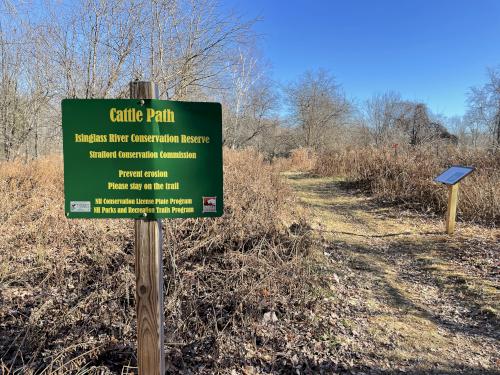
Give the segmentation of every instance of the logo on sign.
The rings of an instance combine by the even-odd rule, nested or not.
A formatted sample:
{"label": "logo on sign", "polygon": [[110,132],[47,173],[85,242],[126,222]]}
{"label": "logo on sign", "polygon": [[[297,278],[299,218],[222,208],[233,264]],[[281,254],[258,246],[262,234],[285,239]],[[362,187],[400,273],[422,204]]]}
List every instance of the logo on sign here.
{"label": "logo on sign", "polygon": [[90,201],[71,201],[70,204],[70,212],[90,212],[91,210],[91,205]]}
{"label": "logo on sign", "polygon": [[216,212],[216,201],[217,197],[203,197],[203,211],[201,212]]}

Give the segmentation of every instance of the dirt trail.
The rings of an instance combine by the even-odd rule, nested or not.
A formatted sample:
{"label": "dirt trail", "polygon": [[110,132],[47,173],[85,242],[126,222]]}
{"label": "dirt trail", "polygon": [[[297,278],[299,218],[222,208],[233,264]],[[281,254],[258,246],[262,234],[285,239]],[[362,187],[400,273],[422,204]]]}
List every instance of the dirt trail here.
{"label": "dirt trail", "polygon": [[418,214],[378,205],[370,198],[346,189],[339,180],[289,173],[287,178],[311,216],[310,220],[316,237],[338,283],[331,286],[334,302],[332,315],[345,329],[331,329],[324,339],[336,347],[340,356],[349,354],[353,374],[395,374],[399,373],[422,374],[432,373],[447,374],[500,374],[499,307],[499,231],[459,223],[457,233],[453,238],[443,235],[443,222],[438,219],[431,219]]}

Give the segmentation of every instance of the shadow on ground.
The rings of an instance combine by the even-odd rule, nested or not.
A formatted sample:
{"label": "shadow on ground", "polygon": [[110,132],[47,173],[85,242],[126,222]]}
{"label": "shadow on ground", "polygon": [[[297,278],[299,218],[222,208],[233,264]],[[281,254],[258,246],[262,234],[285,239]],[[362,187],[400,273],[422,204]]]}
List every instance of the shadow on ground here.
{"label": "shadow on ground", "polygon": [[304,175],[287,176],[305,206],[311,208],[312,221],[318,223],[314,229],[334,272],[341,276],[341,284],[346,286],[346,292],[338,287],[336,298],[340,301],[347,301],[348,308],[336,312],[340,320],[348,322],[355,327],[353,337],[347,337],[349,351],[358,354],[359,367],[353,366],[337,373],[368,374],[499,374],[499,319],[500,301],[498,273],[499,256],[498,245],[491,234],[463,237],[459,235],[450,238],[437,229],[441,224],[422,215],[379,205],[372,199],[362,195],[341,181]]}
{"label": "shadow on ground", "polygon": [[[343,254],[343,260],[352,270],[365,272],[365,277],[375,280],[378,290],[372,291],[380,300],[405,313],[410,312],[433,322],[441,328],[451,332],[500,340],[500,331],[497,329],[500,323],[499,315],[500,305],[498,289],[498,258],[497,243],[482,240],[479,244],[479,249],[470,248],[469,256],[465,261],[462,253],[453,246],[456,242],[436,231],[422,232],[417,234],[408,232],[377,234],[364,234],[341,231],[331,232],[349,236],[362,237],[368,241],[362,243],[345,240],[335,240],[328,243],[328,251]],[[409,286],[424,290],[432,287],[437,291],[438,299],[426,301],[425,295],[420,295],[408,290]],[[447,303],[447,308],[454,311],[453,316],[448,316],[439,308],[440,303]]]}

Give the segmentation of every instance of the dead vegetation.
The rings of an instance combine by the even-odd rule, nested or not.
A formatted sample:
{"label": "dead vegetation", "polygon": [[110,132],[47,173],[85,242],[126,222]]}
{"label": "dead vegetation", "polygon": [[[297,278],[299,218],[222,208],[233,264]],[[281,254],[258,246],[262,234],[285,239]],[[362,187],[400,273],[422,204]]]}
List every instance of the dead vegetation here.
{"label": "dead vegetation", "polygon": [[312,170],[316,165],[317,161],[317,153],[313,150],[309,148],[301,147],[303,148],[298,148],[291,151],[289,157],[285,158],[276,158],[273,162],[281,171],[290,172],[308,172]]}
{"label": "dead vegetation", "polygon": [[322,344],[334,349],[333,360],[350,363],[348,371],[337,371],[341,374],[459,374],[492,375],[498,373],[500,347],[498,327],[500,316],[498,229],[460,222],[455,237],[444,235],[442,219],[436,220],[414,210],[401,210],[378,204],[375,199],[347,188],[341,179],[329,177],[318,178],[304,173],[293,173],[287,175],[299,198],[309,208],[311,229],[321,240],[324,256],[322,272],[328,273],[332,278],[330,293],[326,293],[327,306],[319,314],[323,324]]}
{"label": "dead vegetation", "polygon": [[436,185],[432,179],[450,165],[467,165],[476,167],[476,171],[461,183],[460,194],[457,217],[461,220],[496,226],[500,224],[500,152],[475,149],[461,149],[451,145],[442,144],[433,146],[427,145],[395,149],[391,148],[348,148],[341,151],[324,152],[319,155],[312,173],[321,176],[341,176],[372,194],[381,202],[402,205],[418,209],[425,212],[442,214],[447,208],[447,189]]}
{"label": "dead vegetation", "polygon": [[[306,211],[298,205],[293,191],[282,181],[277,165],[269,164],[257,152],[225,150],[225,216],[217,219],[165,220],[165,309],[168,374],[304,374],[355,373],[394,374],[404,371],[408,373],[493,374],[496,339],[494,327],[498,320],[498,253],[494,229],[467,228],[460,222],[456,241],[423,233],[438,233],[441,222],[375,205],[375,201],[340,189],[344,182],[335,178],[312,178],[296,173],[288,177],[308,207]],[[66,220],[63,214],[62,162],[58,156],[27,163],[5,162],[0,167],[0,312],[0,362],[1,374],[135,374],[135,322],[132,223],[126,220]],[[296,169],[308,168],[309,152],[301,151],[295,159]]]}
{"label": "dead vegetation", "polygon": [[[0,330],[0,362],[3,374],[86,374],[133,373],[135,362],[135,325],[132,223],[126,220],[68,220],[64,217],[62,166],[60,157],[51,157],[25,164],[15,162],[3,163],[0,168]],[[316,297],[308,263],[309,235],[289,189],[281,180],[274,167],[264,162],[261,156],[251,151],[234,152],[225,150],[225,216],[216,220],[198,219],[165,221],[165,286],[167,295],[165,306],[167,361],[170,373],[227,373],[264,360],[270,369],[278,361],[267,354],[278,352],[277,347],[285,346],[290,335],[294,335],[291,322],[303,323],[305,307],[314,304]],[[269,329],[272,324],[281,324],[280,330]],[[292,363],[290,358],[285,355],[282,361]]]}
{"label": "dead vegetation", "polygon": [[[390,374],[405,373],[494,374],[498,340],[494,328],[498,321],[498,253],[494,229],[467,228],[459,222],[457,240],[437,236],[441,222],[376,204],[374,200],[340,189],[344,182],[335,178],[312,178],[299,173],[287,175],[307,209],[300,208],[293,192],[282,180],[276,165],[270,164],[254,151],[225,151],[225,216],[217,219],[165,220],[165,308],[167,361],[169,374]],[[136,374],[135,323],[132,223],[126,220],[66,220],[63,215],[62,162],[57,156],[24,164],[11,162],[0,165],[0,216],[3,235],[0,239],[0,366],[1,374]]]}

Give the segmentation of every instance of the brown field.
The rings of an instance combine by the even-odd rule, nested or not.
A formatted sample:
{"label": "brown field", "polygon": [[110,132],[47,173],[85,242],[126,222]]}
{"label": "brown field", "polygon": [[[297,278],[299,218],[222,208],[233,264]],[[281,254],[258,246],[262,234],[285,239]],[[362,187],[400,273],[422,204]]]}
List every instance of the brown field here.
{"label": "brown field", "polygon": [[[443,189],[426,180],[427,176],[442,167],[422,156],[364,150],[316,156],[305,149],[294,152],[292,158],[271,164],[254,151],[224,151],[225,216],[215,219],[164,220],[166,359],[169,374],[400,374],[495,374],[500,359],[498,339],[498,229],[459,221],[454,239],[442,234],[442,220],[431,213],[441,206],[423,206],[412,191],[411,177],[418,176],[422,187],[434,192],[439,203]],[[83,375],[136,374],[133,224],[130,220],[68,220],[64,217],[62,163],[60,157],[54,156],[26,163],[0,163],[0,368],[3,374]],[[476,162],[479,169],[471,181],[483,181],[487,190],[464,183],[463,198],[498,190],[493,180],[499,171],[486,156],[453,161]],[[495,225],[499,213],[487,204],[478,202],[475,216],[461,206],[461,218]],[[362,194],[338,174],[369,188],[376,198]],[[409,175],[401,180],[388,174],[391,167],[404,176],[406,167]],[[283,170],[309,170],[335,178]],[[388,200],[403,203],[400,208],[379,203]],[[427,208],[423,212],[403,209],[407,207]],[[376,171],[386,171],[383,178],[376,177]],[[417,161],[424,166],[419,169],[410,165]]]}
{"label": "brown field", "polygon": [[288,180],[302,202],[309,210],[309,222],[323,252],[322,268],[317,270],[331,276],[331,285],[325,292],[327,306],[316,317],[323,325],[322,343],[332,351],[324,350],[322,355],[344,365],[333,367],[335,371],[323,373],[353,374],[470,375],[497,375],[500,363],[500,336],[498,330],[500,319],[500,280],[498,270],[500,255],[498,243],[500,230],[475,224],[459,222],[454,236],[445,235],[443,220],[417,211],[379,204],[377,200],[347,186],[341,178],[315,177],[305,173],[287,173]]}
{"label": "brown field", "polygon": [[416,148],[411,147],[400,149],[396,152],[392,149],[362,148],[352,148],[337,152],[324,152],[318,156],[314,167],[309,170],[314,174],[320,176],[340,176],[366,190],[382,202],[403,205],[418,209],[424,212],[441,214],[445,213],[447,202],[447,189],[433,182],[433,178],[450,165],[461,165],[476,166],[476,171],[461,182],[457,218],[461,220],[496,226],[500,225],[500,153],[469,149],[461,149],[451,146],[439,145],[437,146],[423,146]]}
{"label": "brown field", "polygon": [[[53,156],[26,164],[15,162],[0,165],[0,333],[0,362],[4,373],[87,374],[133,372],[135,345],[133,223],[129,220],[67,220],[64,216],[62,163],[60,157]],[[255,342],[259,330],[265,330],[263,314],[279,311],[280,320],[293,313],[287,306],[301,305],[309,300],[307,283],[302,281],[308,271],[302,265],[310,244],[308,237],[301,229],[301,220],[289,188],[280,178],[274,167],[264,162],[261,156],[250,151],[236,152],[225,150],[225,216],[215,220],[194,219],[163,221],[167,240],[164,249],[166,299],[165,304],[166,336],[170,370],[181,373],[187,369],[200,369],[200,373],[212,373],[242,365],[241,347],[244,342]],[[279,333],[272,333],[266,340],[285,340]],[[295,222],[293,233],[283,224]]]}

